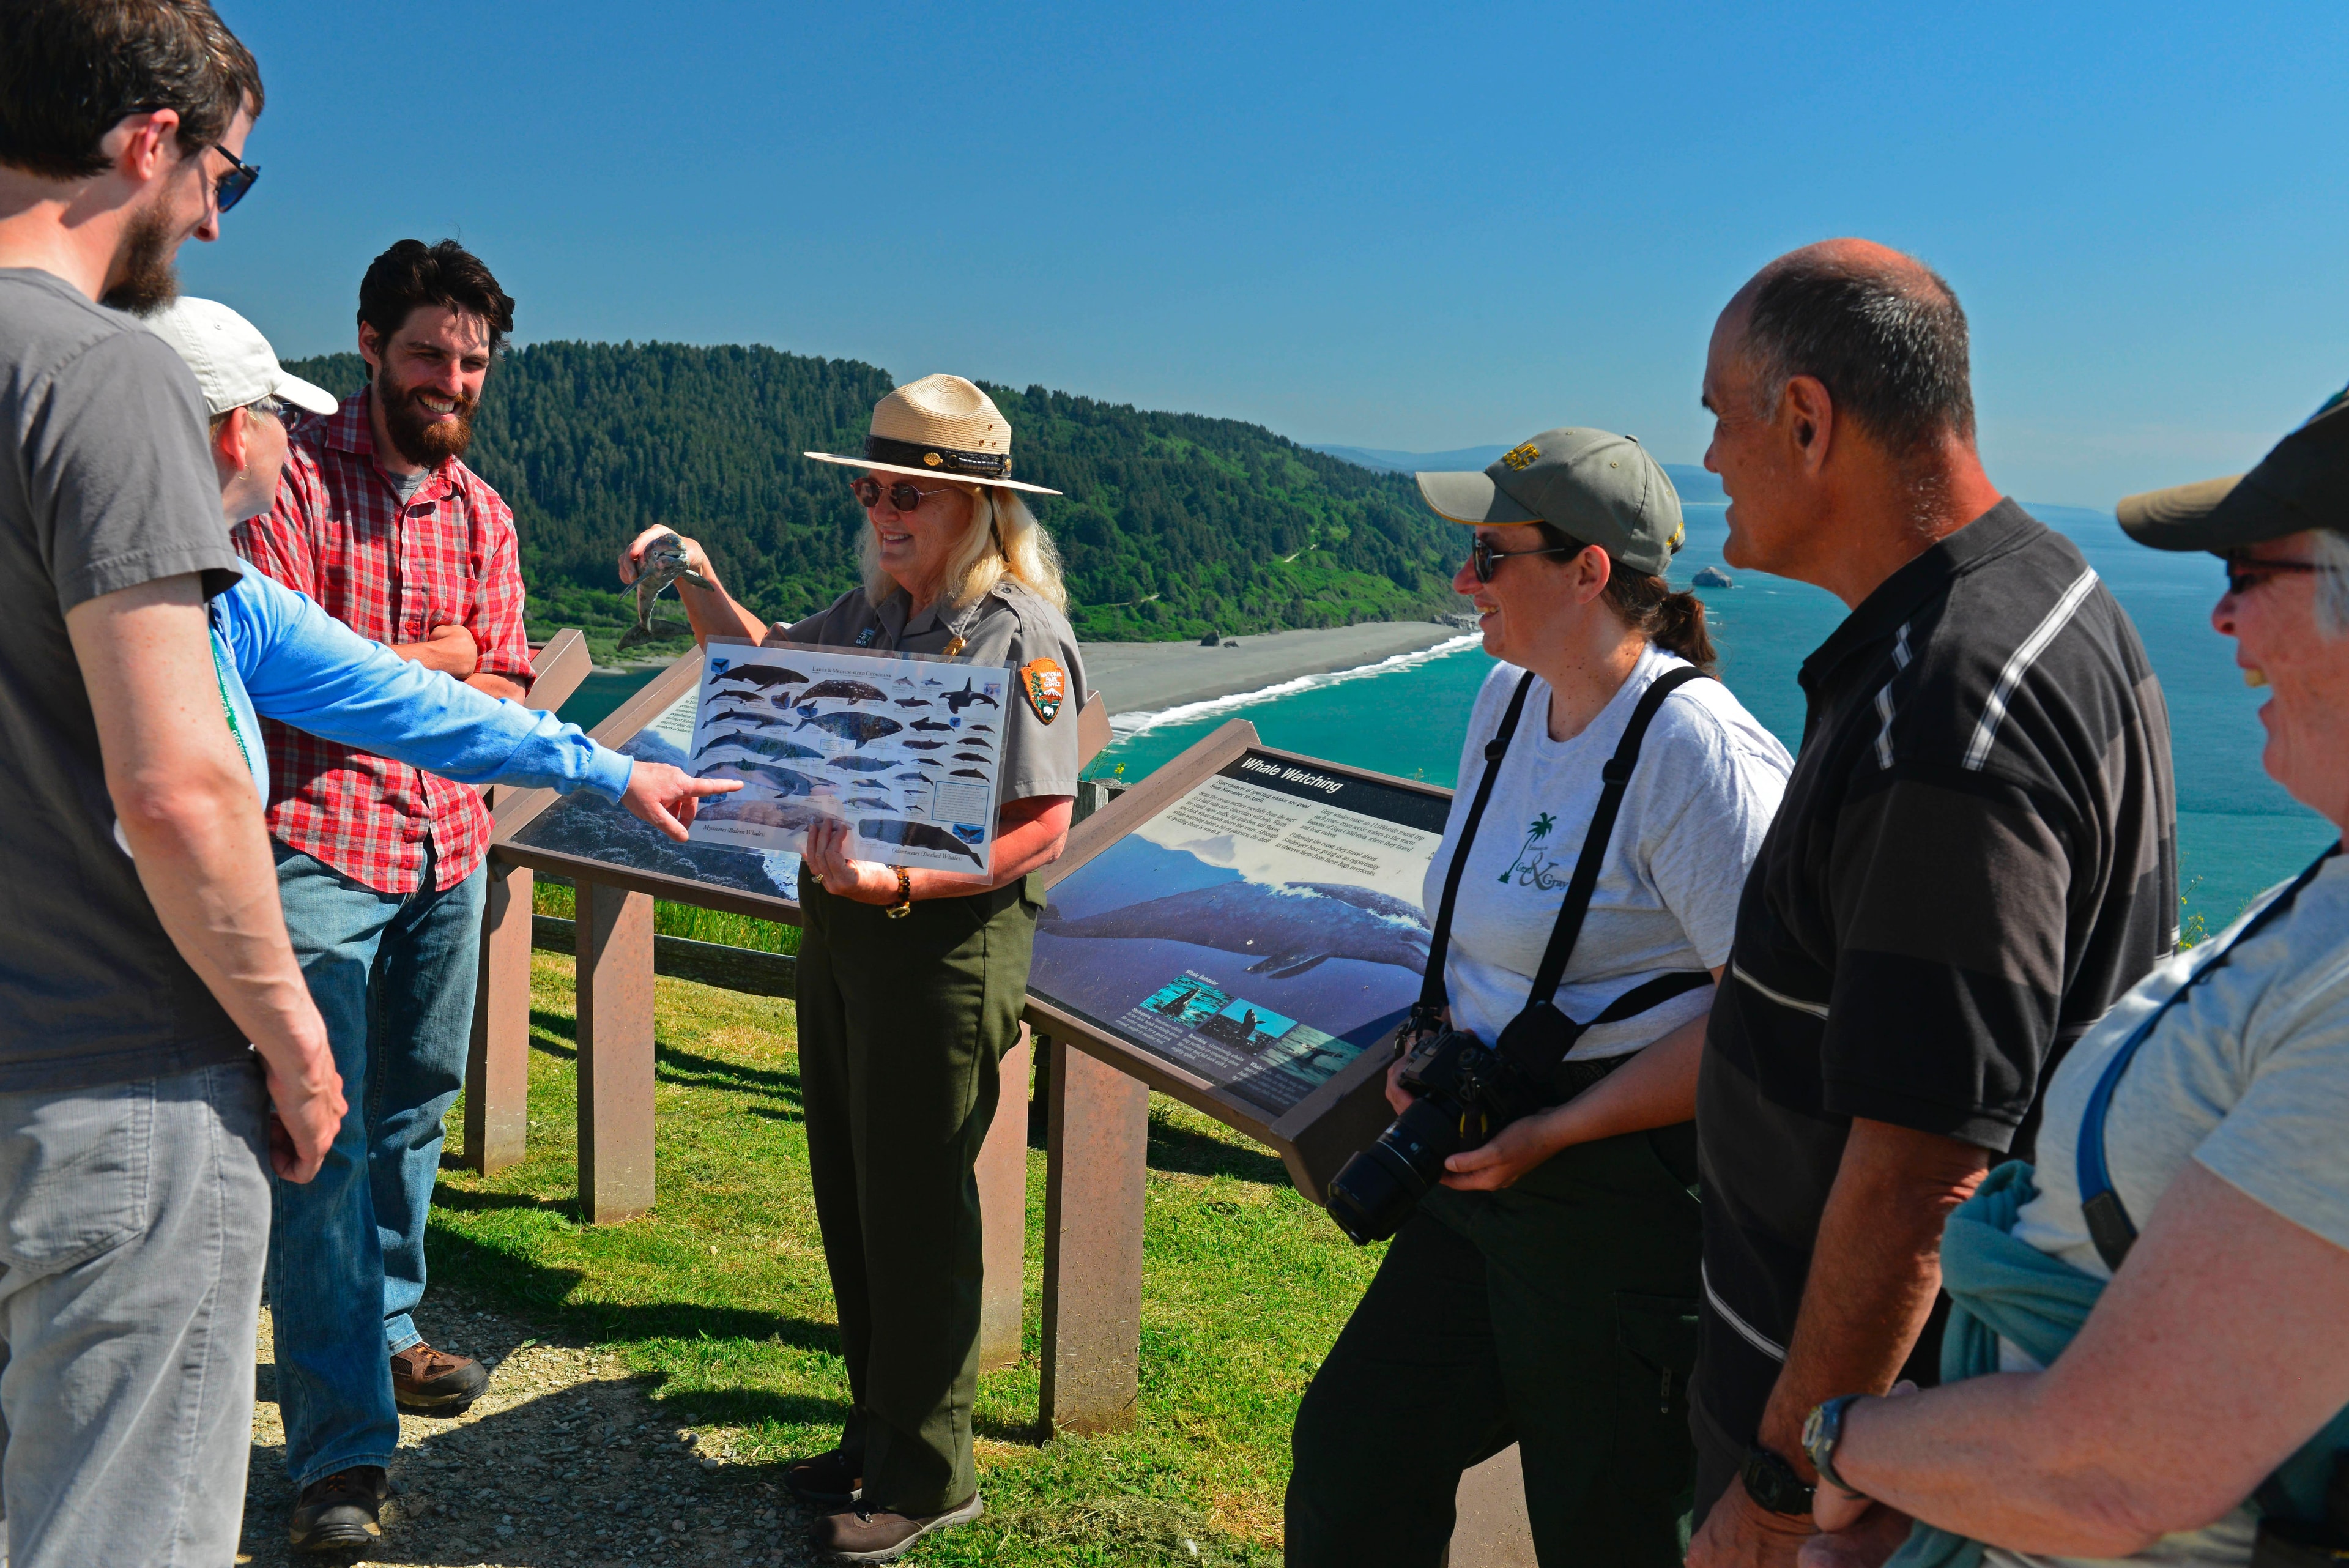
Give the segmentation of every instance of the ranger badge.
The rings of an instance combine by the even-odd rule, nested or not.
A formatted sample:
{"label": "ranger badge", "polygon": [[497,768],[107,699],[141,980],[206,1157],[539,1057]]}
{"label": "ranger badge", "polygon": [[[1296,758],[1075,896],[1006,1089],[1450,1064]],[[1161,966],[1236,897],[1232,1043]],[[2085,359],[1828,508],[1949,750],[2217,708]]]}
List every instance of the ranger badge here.
{"label": "ranger badge", "polygon": [[1025,696],[1041,722],[1049,725],[1060,711],[1067,695],[1067,676],[1060,665],[1050,658],[1039,658],[1029,662],[1019,670],[1020,683]]}

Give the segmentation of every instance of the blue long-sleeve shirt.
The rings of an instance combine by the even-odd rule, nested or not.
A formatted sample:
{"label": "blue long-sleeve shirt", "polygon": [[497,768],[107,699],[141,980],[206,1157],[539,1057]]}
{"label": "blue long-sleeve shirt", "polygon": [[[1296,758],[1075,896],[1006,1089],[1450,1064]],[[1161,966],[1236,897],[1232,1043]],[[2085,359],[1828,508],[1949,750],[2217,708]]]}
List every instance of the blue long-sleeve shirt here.
{"label": "blue long-sleeve shirt", "polygon": [[268,798],[268,763],[260,737],[259,715],[467,784],[500,784],[571,791],[585,788],[616,802],[626,791],[633,763],[549,713],[494,698],[357,635],[305,597],[248,567],[234,587],[211,599],[209,613],[222,686],[264,806]]}

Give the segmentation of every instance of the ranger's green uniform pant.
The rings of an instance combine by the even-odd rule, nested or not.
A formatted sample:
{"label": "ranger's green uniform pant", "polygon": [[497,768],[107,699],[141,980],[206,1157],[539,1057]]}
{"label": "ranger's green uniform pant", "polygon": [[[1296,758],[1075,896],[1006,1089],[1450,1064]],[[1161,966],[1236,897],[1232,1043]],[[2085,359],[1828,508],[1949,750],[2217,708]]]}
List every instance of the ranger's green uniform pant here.
{"label": "ranger's green uniform pant", "polygon": [[923,1517],[961,1505],[976,1490],[971,1427],[982,1292],[981,1216],[974,1167],[998,1105],[999,1058],[1016,1042],[1039,908],[1025,879],[976,897],[920,900],[903,919],[889,919],[882,908],[834,898],[803,874],[799,886],[804,918],[797,981],[800,1070],[814,1195],[854,1400],[841,1446],[852,1459],[862,1457],[865,1501],[876,1508]]}
{"label": "ranger's green uniform pant", "polygon": [[1683,1558],[1693,1464],[1686,1397],[1696,1347],[1700,1243],[1692,1123],[1568,1147],[1502,1192],[1433,1191],[1392,1241],[1373,1282],[1305,1395],[1293,1434],[1294,1466],[1285,1510],[1288,1568],[1434,1568],[1444,1560],[1462,1471],[1516,1441],[1537,1558],[1546,1567],[1667,1568]]}

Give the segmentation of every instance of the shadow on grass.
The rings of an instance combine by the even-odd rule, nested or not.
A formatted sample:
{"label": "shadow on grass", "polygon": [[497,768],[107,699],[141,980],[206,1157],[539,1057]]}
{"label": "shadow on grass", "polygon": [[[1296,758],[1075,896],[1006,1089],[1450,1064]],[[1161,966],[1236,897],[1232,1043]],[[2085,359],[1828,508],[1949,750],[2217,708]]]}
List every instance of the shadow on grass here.
{"label": "shadow on grass", "polygon": [[[768,1096],[787,1101],[795,1107],[800,1105],[800,1077],[795,1070],[754,1066],[681,1049],[662,1043],[656,1037],[656,1075],[659,1081],[685,1087]],[[578,1054],[571,1019],[566,1015],[534,1010],[531,1014],[531,1048],[575,1068]]]}
{"label": "shadow on grass", "polygon": [[1277,1155],[1254,1146],[1244,1146],[1195,1130],[1174,1126],[1155,1114],[1149,1121],[1146,1161],[1151,1169],[1205,1177],[1222,1177],[1269,1185],[1289,1185],[1286,1166]]}
{"label": "shadow on grass", "polygon": [[[564,1336],[616,1345],[657,1340],[773,1342],[829,1355],[840,1355],[839,1334],[834,1324],[783,1314],[687,1302],[623,1303],[574,1299],[586,1273],[575,1268],[548,1266],[481,1242],[434,1221],[428,1228],[429,1266],[435,1282],[453,1284],[513,1309],[540,1315]],[[461,1213],[533,1209],[575,1220],[576,1204],[515,1195],[452,1191],[444,1188],[436,1197],[436,1209]]]}

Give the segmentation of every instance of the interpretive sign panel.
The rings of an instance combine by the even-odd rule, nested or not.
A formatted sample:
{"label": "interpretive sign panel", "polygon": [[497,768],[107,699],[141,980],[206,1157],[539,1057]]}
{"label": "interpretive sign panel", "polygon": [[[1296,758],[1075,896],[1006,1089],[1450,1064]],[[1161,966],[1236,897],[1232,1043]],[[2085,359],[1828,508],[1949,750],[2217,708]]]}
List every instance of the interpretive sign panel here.
{"label": "interpretive sign panel", "polygon": [[740,780],[742,790],[705,803],[691,827],[692,843],[757,854],[800,851],[809,827],[825,817],[854,824],[856,858],[984,879],[991,855],[1006,693],[1011,690],[1011,670],[923,655],[771,643],[761,646],[714,639],[708,648],[689,734],[690,771],[701,777]]}
{"label": "interpretive sign panel", "polygon": [[[1267,1125],[1283,1118],[1361,1054],[1392,1036],[1419,992],[1432,933],[1420,892],[1449,806],[1447,792],[1247,744],[1232,745],[1227,727],[1162,772],[1204,759],[1214,765],[1054,881],[1037,934],[1030,992],[1053,1009],[1256,1112]],[[1199,760],[1204,747],[1230,753]]]}

